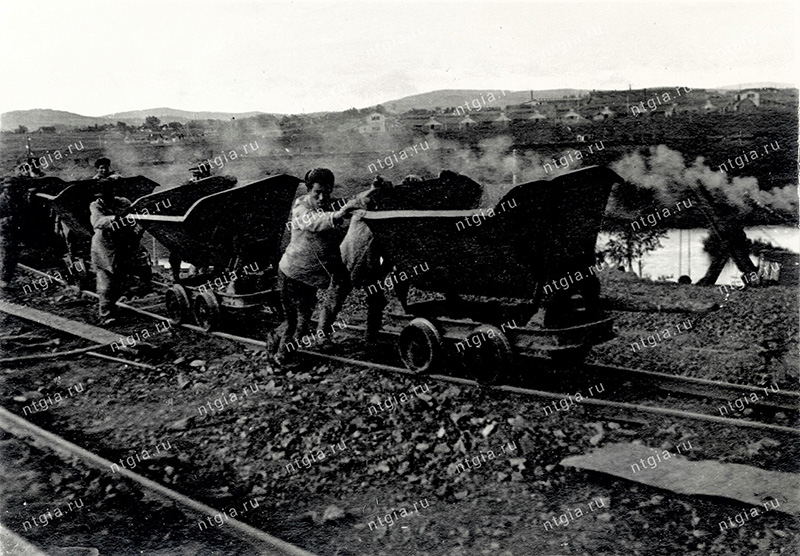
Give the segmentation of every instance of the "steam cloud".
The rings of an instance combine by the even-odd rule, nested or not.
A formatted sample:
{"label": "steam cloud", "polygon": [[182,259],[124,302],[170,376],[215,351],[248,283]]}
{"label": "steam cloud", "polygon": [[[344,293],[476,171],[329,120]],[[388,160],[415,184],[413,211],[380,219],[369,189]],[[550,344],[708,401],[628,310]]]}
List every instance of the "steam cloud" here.
{"label": "steam cloud", "polygon": [[[234,149],[240,157],[214,169],[215,174],[233,175],[243,184],[269,174],[286,173],[301,177],[310,167],[326,166],[335,173],[340,188],[336,196],[348,196],[364,188],[375,177],[366,170],[369,164],[426,140],[430,148],[398,162],[390,169],[379,170],[384,177],[398,183],[408,174],[418,174],[425,178],[435,177],[442,169],[450,169],[486,185],[482,206],[492,206],[511,188],[512,176],[516,175],[517,183],[546,179],[597,162],[580,147],[565,149],[559,152],[526,150],[512,154],[513,140],[510,136],[498,136],[482,140],[474,147],[409,129],[395,129],[389,134],[358,134],[351,114],[329,114],[318,117],[289,117],[297,125],[281,127],[271,115],[226,122],[204,122],[205,136],[159,145],[141,141],[127,143],[110,135],[98,149],[86,141],[85,157],[110,156],[114,168],[126,176],[142,174],[167,188],[185,183],[190,177],[188,168],[205,158],[213,159]],[[762,191],[753,177],[730,177],[723,172],[712,170],[701,156],[688,165],[682,154],[663,145],[627,153],[609,166],[639,190],[653,193],[655,205],[670,206],[689,197],[690,185],[703,184],[717,199],[722,199],[746,216],[761,207],[788,219],[796,218],[798,211],[797,187],[793,185]],[[67,160],[59,167],[54,164],[49,173],[68,179],[87,178],[95,172],[93,167],[69,167]],[[584,160],[571,158],[569,165],[558,165],[546,172],[543,165],[577,150],[584,151]],[[618,195],[607,208],[612,215],[636,217],[626,214],[624,199]],[[242,145],[258,142],[258,151],[242,156]]]}
{"label": "steam cloud", "polygon": [[702,184],[715,198],[723,200],[744,214],[751,212],[757,205],[788,218],[795,218],[798,210],[797,186],[791,185],[764,191],[759,188],[757,179],[752,177],[734,177],[730,180],[726,173],[712,170],[705,162],[703,157],[698,157],[691,165],[687,165],[682,154],[663,145],[650,148],[647,155],[636,152],[625,155],[618,161],[612,164],[611,168],[629,182],[640,188],[652,191],[663,205],[670,206],[689,197],[691,185]]}

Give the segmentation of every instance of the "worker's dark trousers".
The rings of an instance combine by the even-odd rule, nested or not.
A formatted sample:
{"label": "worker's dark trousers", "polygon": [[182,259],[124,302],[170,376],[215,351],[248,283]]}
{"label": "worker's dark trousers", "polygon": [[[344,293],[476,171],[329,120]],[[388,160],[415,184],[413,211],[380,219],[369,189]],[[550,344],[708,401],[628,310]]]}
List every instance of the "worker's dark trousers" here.
{"label": "worker's dark trousers", "polygon": [[20,254],[19,237],[19,232],[16,226],[12,221],[10,217],[0,218],[0,281],[5,286],[13,280]]}
{"label": "worker's dark trousers", "polygon": [[336,273],[332,276],[330,284],[325,293],[322,302],[317,328],[317,333],[318,337],[327,338],[334,330],[334,323],[346,299],[353,287],[348,273],[343,270]]}
{"label": "worker's dark trousers", "polygon": [[[330,334],[334,329],[334,322],[346,299],[354,287],[349,277],[345,275],[334,279],[326,292],[318,325],[318,331],[323,334]],[[382,326],[383,310],[388,303],[382,289],[376,288],[374,284],[370,284],[366,289],[367,299],[367,322],[366,339],[370,341],[375,340]]]}
{"label": "worker's dark trousers", "polygon": [[99,297],[99,315],[101,319],[107,319],[113,317],[116,312],[116,302],[122,294],[122,283],[123,277],[120,273],[116,273],[100,268],[96,268],[96,292]]}
{"label": "worker's dark trousers", "polygon": [[[279,270],[279,286],[281,290],[281,299],[286,321],[286,328],[280,342],[279,355],[286,355],[302,347],[311,347],[309,342],[313,339],[310,334],[312,315],[317,302],[317,288],[291,278]],[[301,344],[304,338],[309,345]]]}

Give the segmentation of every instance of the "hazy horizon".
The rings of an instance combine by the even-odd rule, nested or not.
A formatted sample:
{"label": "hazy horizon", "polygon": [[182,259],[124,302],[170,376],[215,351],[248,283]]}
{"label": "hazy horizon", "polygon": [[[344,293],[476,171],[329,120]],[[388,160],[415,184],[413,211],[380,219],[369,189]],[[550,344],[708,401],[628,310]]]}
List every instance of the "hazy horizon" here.
{"label": "hazy horizon", "polygon": [[[189,113],[232,113],[232,111],[199,109],[195,110],[172,106],[154,106],[150,107],[142,107],[105,114],[87,114],[75,113],[75,115],[99,118],[106,117],[114,117],[124,114],[135,112],[142,112],[162,110],[171,110]],[[780,88],[792,88],[797,89],[798,85],[787,83],[763,82],[757,84],[743,83],[737,86],[744,89],[756,86],[766,86]],[[13,109],[2,112],[16,112],[40,110],[51,110],[61,112],[70,112],[56,107],[33,107],[35,108]],[[427,91],[407,96],[410,97],[440,92],[461,91],[478,91],[479,89],[469,88],[465,89],[441,89],[433,91]],[[257,112],[275,114],[299,114],[297,113],[283,113],[266,110],[249,110],[235,113],[240,114]],[[367,106],[356,106],[353,108],[364,109],[381,104],[385,104],[402,99],[396,98],[383,101]],[[656,90],[674,88],[674,85],[653,85],[640,88]],[[711,87],[707,90],[730,91],[738,85],[728,85],[719,87]],[[613,91],[621,89],[604,89],[584,87],[575,89],[585,91]],[[508,93],[525,93],[529,90],[509,90]],[[322,110],[315,113],[338,112],[341,110]],[[498,91],[497,87],[488,89],[480,89],[481,91]],[[567,88],[558,88],[556,89],[548,89],[547,91],[563,90]],[[686,86],[690,90],[703,88]]]}

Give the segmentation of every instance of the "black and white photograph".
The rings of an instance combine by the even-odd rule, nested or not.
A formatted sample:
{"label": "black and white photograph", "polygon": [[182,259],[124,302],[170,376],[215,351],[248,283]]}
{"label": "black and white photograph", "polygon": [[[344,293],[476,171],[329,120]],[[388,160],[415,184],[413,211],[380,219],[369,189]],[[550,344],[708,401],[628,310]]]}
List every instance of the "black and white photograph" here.
{"label": "black and white photograph", "polygon": [[798,209],[800,46],[800,3],[763,1],[383,0],[4,0],[0,5],[0,504],[0,556],[792,556],[800,553],[800,220]]}

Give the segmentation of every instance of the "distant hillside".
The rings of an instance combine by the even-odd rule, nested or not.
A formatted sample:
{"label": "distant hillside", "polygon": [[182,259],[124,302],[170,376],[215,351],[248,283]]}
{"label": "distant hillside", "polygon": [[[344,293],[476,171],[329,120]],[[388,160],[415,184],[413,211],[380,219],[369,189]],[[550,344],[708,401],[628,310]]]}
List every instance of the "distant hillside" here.
{"label": "distant hillside", "polygon": [[29,110],[13,111],[0,114],[0,130],[4,131],[15,130],[21,125],[25,126],[32,132],[43,126],[52,126],[60,128],[84,127],[109,123],[110,120],[103,117],[90,117],[64,111],[45,109],[33,109]]}
{"label": "distant hillside", "polygon": [[52,126],[58,129],[67,129],[97,125],[114,124],[120,121],[130,125],[141,125],[147,116],[156,116],[164,123],[176,121],[184,124],[190,120],[221,120],[242,119],[263,114],[263,112],[230,113],[218,112],[198,112],[186,111],[168,108],[155,108],[151,109],[117,113],[98,117],[85,116],[64,111],[45,109],[39,109],[12,111],[0,114],[0,131],[13,131],[21,125],[26,127],[32,132],[43,126]]}
{"label": "distant hillside", "polygon": [[[505,96],[500,89],[492,89],[488,90],[440,90],[410,96],[382,103],[387,110],[396,113],[403,113],[413,109],[424,109],[431,110],[437,107],[454,107],[477,100],[483,105],[488,106],[487,94],[492,93],[497,98],[490,104],[498,107],[510,104],[518,104],[530,100],[532,96],[539,99],[556,98],[587,94],[588,90],[574,89],[563,89],[524,91],[505,91]],[[481,101],[481,94],[485,100]]]}
{"label": "distant hillside", "polygon": [[153,109],[140,110],[116,113],[107,115],[103,117],[114,122],[121,121],[131,125],[144,123],[146,117],[151,116],[158,117],[162,122],[167,123],[175,121],[182,123],[186,123],[190,120],[222,120],[241,119],[258,115],[264,112],[233,113],[200,111],[196,112],[167,108],[151,108]]}
{"label": "distant hillside", "polygon": [[796,89],[798,85],[794,84],[771,82],[761,82],[759,83],[746,83],[716,87],[717,90],[738,90],[767,88],[784,89]]}

